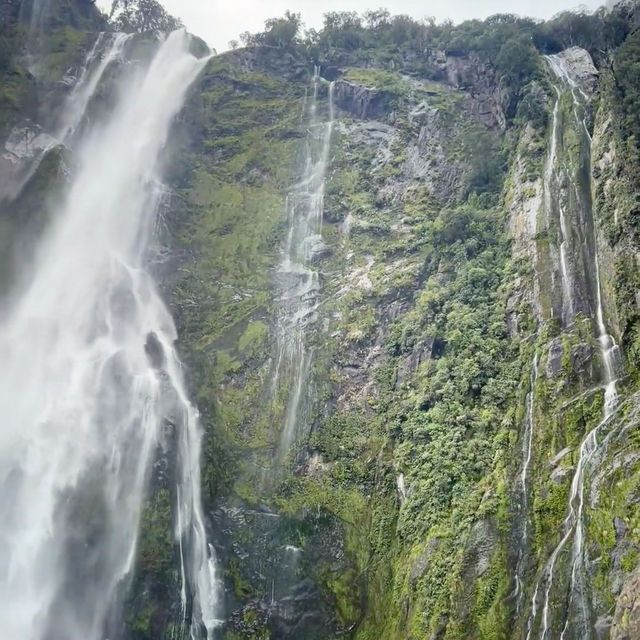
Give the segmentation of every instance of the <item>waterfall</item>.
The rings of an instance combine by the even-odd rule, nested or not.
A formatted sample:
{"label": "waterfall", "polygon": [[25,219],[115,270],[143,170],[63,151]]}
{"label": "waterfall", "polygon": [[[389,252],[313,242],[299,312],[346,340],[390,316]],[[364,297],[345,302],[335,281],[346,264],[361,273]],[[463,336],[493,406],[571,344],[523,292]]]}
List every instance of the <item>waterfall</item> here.
{"label": "waterfall", "polygon": [[619,360],[619,349],[613,337],[608,333],[604,318],[604,310],[602,296],[599,261],[597,249],[597,240],[594,226],[594,268],[596,283],[597,305],[596,315],[598,330],[598,339],[601,350],[605,376],[604,413],[604,420],[608,419],[612,415],[616,408],[618,403],[617,384],[617,372]]}
{"label": "waterfall", "polygon": [[[589,211],[591,215],[593,234],[593,259],[592,269],[594,274],[596,299],[596,326],[604,372],[604,403],[602,421],[585,436],[580,446],[578,462],[572,479],[567,513],[563,525],[563,536],[550,558],[543,573],[546,583],[543,602],[541,640],[547,638],[550,631],[550,596],[554,582],[557,559],[568,542],[572,540],[571,561],[571,574],[567,614],[560,639],[564,640],[570,629],[570,618],[572,607],[576,607],[577,621],[573,626],[575,636],[587,640],[592,637],[591,614],[584,581],[585,550],[584,545],[584,484],[588,466],[599,451],[598,434],[608,425],[618,406],[618,397],[616,388],[619,351],[614,339],[608,332],[605,321],[595,224],[591,201],[589,200]],[[560,85],[556,87],[559,99],[561,90],[571,93],[576,129],[585,132],[584,145],[590,154],[591,141],[585,117],[578,114],[584,112],[588,97],[579,87],[573,78],[562,55],[545,57]],[[532,619],[535,619],[540,582],[535,587],[532,605]]]}
{"label": "waterfall", "polygon": [[122,61],[122,57],[126,43],[133,38],[131,34],[118,33],[112,34],[100,33],[88,55],[77,82],[65,103],[56,137],[61,142],[67,142],[76,132],[86,115],[87,109],[106,71],[113,62]]}
{"label": "waterfall", "polygon": [[314,267],[314,259],[324,250],[321,229],[323,219],[325,182],[334,119],[333,82],[328,85],[328,120],[322,122],[318,113],[318,92],[322,79],[316,66],[313,78],[313,93],[310,100],[304,100],[308,110],[308,132],[304,170],[299,182],[294,185],[287,196],[286,207],[288,230],[277,277],[281,294],[278,300],[281,310],[278,318],[276,372],[274,378],[274,391],[279,381],[282,369],[286,368],[291,386],[280,444],[280,454],[285,456],[298,433],[299,426],[303,421],[303,404],[305,387],[308,381],[312,363],[312,351],[307,348],[305,337],[306,330],[315,319],[320,290],[319,273]]}
{"label": "waterfall", "polygon": [[[560,179],[557,166],[558,133],[559,113],[561,94],[559,89],[555,87],[556,95],[552,115],[552,128],[548,155],[544,171],[544,198],[547,217],[551,214],[554,202],[553,192],[558,192]],[[562,318],[565,325],[569,325],[573,320],[574,313],[573,288],[567,252],[568,248],[568,233],[565,210],[560,198],[557,198],[558,211],[560,224],[560,263],[562,290],[563,294],[562,303]],[[547,59],[552,57],[547,55]]]}
{"label": "waterfall", "polygon": [[42,30],[44,25],[44,21],[48,18],[50,11],[51,0],[24,0],[20,7],[20,18],[22,22],[29,25],[29,35],[32,35]]}
{"label": "waterfall", "polygon": [[[615,410],[617,405],[616,374],[619,358],[619,349],[606,327],[600,273],[596,227],[591,202],[589,201],[592,225],[593,264],[589,265],[592,269],[595,281],[597,335],[601,350],[601,354],[604,371],[605,395],[603,420],[608,419]],[[573,78],[565,58],[561,55],[545,56],[554,74],[560,82],[560,86],[556,88],[557,95],[556,108],[561,94],[560,87],[570,91],[573,104],[573,113],[577,130],[582,130],[585,135],[584,145],[590,156],[591,138],[584,113],[589,98]],[[566,221],[560,224],[566,228]],[[554,114],[554,127],[557,118]],[[551,144],[555,148],[555,140]]]}
{"label": "waterfall", "polygon": [[[160,159],[172,121],[182,105],[186,92],[208,61],[190,55],[188,34],[179,30],[160,41],[150,62],[127,65],[113,109],[104,123],[91,123],[75,142],[70,186],[46,237],[39,246],[33,273],[2,314],[0,338],[0,407],[4,424],[0,434],[0,609],[5,637],[20,640],[63,638],[67,640],[101,640],[134,566],[139,522],[151,466],[156,450],[177,441],[177,535],[182,554],[183,596],[193,598],[192,638],[197,638],[203,624],[211,638],[215,621],[215,576],[212,554],[206,540],[200,494],[199,464],[201,433],[196,409],[189,402],[174,344],[177,334],[171,317],[144,265],[162,187],[159,177]],[[97,59],[71,95],[73,116],[61,130],[69,136],[76,128],[103,71],[123,43],[123,36],[115,36],[105,58]]]}
{"label": "waterfall", "polygon": [[[113,63],[122,62],[126,43],[131,39],[133,35],[118,33],[113,34],[104,32],[99,34],[85,61],[78,79],[63,105],[53,131],[39,134],[41,143],[34,154],[21,159],[13,169],[13,175],[5,175],[4,184],[0,186],[0,201],[5,199],[11,202],[17,198],[38,170],[48,153],[60,145],[72,148],[74,140],[87,116],[87,110],[107,70]],[[17,145],[21,144],[22,135],[19,130]]]}
{"label": "waterfall", "polygon": [[521,496],[520,509],[522,516],[522,534],[516,566],[516,586],[515,595],[517,603],[517,612],[521,611],[524,600],[524,592],[522,578],[526,566],[527,550],[529,539],[529,523],[528,519],[529,505],[529,494],[528,483],[531,460],[535,421],[535,386],[539,375],[538,364],[538,355],[536,354],[533,359],[530,377],[530,389],[526,397],[525,432],[523,437],[522,458],[522,468],[520,476],[520,492]]}

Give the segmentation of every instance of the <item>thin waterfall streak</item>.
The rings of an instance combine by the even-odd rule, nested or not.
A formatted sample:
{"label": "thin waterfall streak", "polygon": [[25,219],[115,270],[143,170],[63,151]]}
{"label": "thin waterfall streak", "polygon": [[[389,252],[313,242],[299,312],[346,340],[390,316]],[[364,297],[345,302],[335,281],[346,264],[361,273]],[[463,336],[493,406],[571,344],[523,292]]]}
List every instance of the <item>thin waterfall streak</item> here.
{"label": "thin waterfall streak", "polygon": [[[540,638],[544,640],[550,630],[550,594],[554,584],[554,575],[558,557],[571,538],[571,570],[567,613],[560,639],[564,640],[569,628],[569,623],[572,607],[578,606],[581,637],[587,639],[591,637],[590,611],[583,583],[585,556],[584,542],[585,476],[592,460],[599,450],[598,439],[599,432],[606,426],[619,408],[616,385],[618,347],[606,328],[599,263],[597,236],[592,204],[589,199],[593,233],[593,255],[596,296],[596,324],[604,371],[605,394],[602,421],[586,435],[580,446],[578,462],[572,480],[568,508],[564,523],[564,535],[552,554],[541,578],[547,581],[544,593],[542,627]],[[586,145],[590,152],[591,139],[585,117],[580,118],[579,111],[584,111],[589,98],[577,85],[568,70],[565,59],[559,56],[545,56],[559,84],[555,86],[557,98],[554,107],[554,122],[552,130],[551,158],[556,148],[557,122],[557,111],[562,89],[569,91],[573,101],[573,114],[577,130],[584,130]],[[540,579],[535,588],[528,635],[529,639],[536,615],[536,601],[540,583]],[[566,241],[566,222],[564,209],[560,203],[559,207],[562,243]],[[566,266],[566,254],[561,244],[561,267],[564,273]],[[552,167],[544,175],[551,176]],[[549,192],[549,206],[551,197]]]}
{"label": "thin waterfall streak", "polygon": [[526,640],[531,640],[531,635],[533,630],[533,626],[537,615],[537,602],[539,590],[540,582],[538,581],[534,589],[531,602],[531,614],[529,617],[527,624],[527,633]]}
{"label": "thin waterfall streak", "polygon": [[544,593],[543,615],[542,622],[542,630],[540,636],[540,640],[545,640],[549,627],[549,599],[551,590],[553,586],[555,566],[558,556],[564,547],[571,534],[571,528],[569,528],[564,535],[559,544],[553,552],[551,556],[547,567],[545,570],[547,581]]}
{"label": "thin waterfall streak", "polygon": [[524,462],[521,477],[521,487],[526,500],[528,475],[532,454],[532,448],[534,425],[534,404],[535,400],[534,395],[535,386],[538,376],[538,356],[536,353],[532,365],[532,370],[530,378],[530,390],[527,397],[527,419],[526,432],[523,447],[523,452]]}
{"label": "thin waterfall streak", "polygon": [[516,567],[516,608],[518,612],[523,608],[525,594],[522,582],[522,575],[525,569],[527,557],[527,549],[529,532],[528,525],[529,496],[528,487],[528,478],[531,461],[535,422],[535,387],[538,377],[538,357],[536,353],[532,362],[532,369],[530,375],[530,389],[526,397],[525,431],[523,439],[523,462],[520,477],[522,528],[522,535]]}
{"label": "thin waterfall streak", "polygon": [[[561,93],[558,87],[554,87],[556,94],[552,116],[552,124],[550,144],[544,171],[544,199],[547,216],[551,213],[553,202],[552,191],[557,188],[558,180],[556,165],[558,152],[558,139],[559,113]],[[566,223],[564,207],[559,203],[558,210],[560,222],[560,241],[559,245],[560,257],[560,271],[562,287],[562,308],[563,320],[566,325],[572,323],[574,312],[574,306],[572,292],[572,281],[567,253],[568,230]]]}
{"label": "thin waterfall streak", "polygon": [[[11,201],[16,199],[36,173],[44,160],[51,151],[60,145],[72,147],[74,135],[87,114],[87,109],[98,88],[106,70],[112,62],[119,60],[125,44],[132,36],[131,34],[107,34],[103,32],[99,34],[92,48],[86,57],[80,76],[65,101],[59,118],[54,130],[50,133],[39,136],[43,141],[42,145],[24,167],[20,168],[12,184],[5,187],[6,191],[0,197],[4,197]],[[103,49],[103,44],[108,35],[112,39],[111,44]]]}
{"label": "thin waterfall streak", "polygon": [[[585,594],[583,579],[585,558],[584,539],[584,482],[585,466],[590,462],[598,448],[597,436],[600,429],[600,424],[586,440],[586,459],[579,482],[578,504],[572,549],[572,564],[569,599],[569,611],[576,598],[580,599],[578,604],[585,639],[591,636],[589,607]],[[618,348],[613,338],[608,332],[605,321],[600,271],[597,235],[595,218],[591,209],[593,235],[592,239],[596,292],[596,318],[598,337],[604,369],[605,387],[602,425],[606,423],[616,409],[618,402],[615,356]],[[587,145],[590,153],[591,138],[584,118],[580,121],[577,111],[579,104],[574,88],[572,90],[576,125],[583,128],[586,133]],[[567,629],[569,613],[565,627]],[[562,638],[566,634],[563,630]]]}
{"label": "thin waterfall streak", "polygon": [[[134,36],[130,34],[118,33],[108,35],[103,32],[98,37],[87,57],[80,76],[66,101],[62,121],[55,137],[63,143],[74,135],[86,114],[87,109],[106,71],[113,62],[122,62],[122,56],[126,43]],[[111,36],[111,44],[99,57],[104,39],[107,35]],[[100,60],[96,66],[96,59]]]}
{"label": "thin waterfall streak", "polygon": [[[564,521],[564,535],[560,542],[553,552],[543,574],[547,580],[544,596],[543,613],[543,624],[540,639],[544,640],[549,629],[550,595],[554,580],[554,575],[557,558],[576,529],[578,521],[578,514],[582,514],[584,479],[584,471],[597,442],[597,433],[608,421],[607,417],[586,436],[581,445],[578,464],[572,480],[568,511]],[[577,498],[579,502],[578,511],[576,511],[575,504]]]}
{"label": "thin waterfall streak", "polygon": [[283,375],[288,380],[289,390],[279,448],[279,458],[286,456],[305,419],[306,386],[309,380],[313,361],[313,353],[306,345],[306,330],[315,322],[321,285],[319,273],[314,266],[314,258],[323,251],[324,244],[321,233],[324,213],[325,180],[329,156],[334,117],[333,96],[333,82],[328,85],[328,120],[323,122],[318,117],[320,77],[320,68],[315,66],[311,95],[305,94],[305,106],[308,118],[306,148],[303,171],[300,178],[291,188],[286,199],[286,217],[288,229],[280,264],[276,274],[280,291],[278,299],[281,304],[281,311],[277,325],[277,348],[272,386],[274,398]]}
{"label": "thin waterfall streak", "polygon": [[[177,509],[176,514],[176,529],[174,537],[178,540],[180,562],[181,584],[181,589],[180,593],[182,609],[182,620],[183,626],[186,622],[187,610],[187,600],[186,587],[187,583],[186,579],[185,558],[183,544],[183,534],[184,528],[182,522],[182,514],[181,509]],[[181,500],[180,485],[176,489],[176,498],[179,505],[183,501]]]}
{"label": "thin waterfall streak", "polygon": [[50,6],[51,0],[25,0],[21,3],[20,12],[20,18],[22,22],[28,22],[29,26],[28,36],[30,40],[41,33],[44,27],[45,20],[50,12]]}

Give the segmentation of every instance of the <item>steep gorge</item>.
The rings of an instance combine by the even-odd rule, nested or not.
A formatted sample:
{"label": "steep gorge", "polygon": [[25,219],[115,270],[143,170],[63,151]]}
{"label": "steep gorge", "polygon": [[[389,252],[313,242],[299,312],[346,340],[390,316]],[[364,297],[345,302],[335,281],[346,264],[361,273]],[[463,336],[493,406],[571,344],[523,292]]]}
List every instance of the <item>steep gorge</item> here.
{"label": "steep gorge", "polygon": [[[134,243],[130,276],[113,274],[116,299],[86,271],[55,274],[59,259],[51,259],[38,301],[69,295],[63,329],[73,336],[84,300],[109,300],[123,313],[128,281],[140,310],[165,307],[142,271],[152,274],[175,322],[175,335],[164,318],[125,345],[165,385],[156,420],[134,493],[147,496],[138,508],[135,568],[118,573],[117,595],[82,637],[164,638],[417,640],[424,638],[630,639],[640,636],[639,382],[640,332],[640,245],[637,200],[639,186],[635,66],[640,60],[639,8],[625,1],[610,11],[537,25],[504,16],[412,36],[411,26],[398,42],[385,41],[384,24],[370,40],[336,25],[316,42],[270,43],[264,34],[243,48],[207,59],[203,43],[184,37],[185,57],[198,66],[164,143],[159,135],[144,206],[129,198],[137,186],[106,171],[113,153],[126,158],[132,127],[89,149],[85,164],[105,179],[106,191],[92,194],[93,224],[127,230],[131,211],[158,210],[144,250]],[[27,359],[43,378],[50,372],[56,335],[15,320],[20,340],[3,328],[17,289],[32,276],[24,270],[52,234],[61,203],[71,212],[83,135],[111,117],[121,70],[149,59],[158,46],[155,34],[114,34],[90,2],[54,0],[29,49],[18,2],[2,4],[0,210],[4,407],[26,387],[12,362]],[[83,558],[82,546],[108,551],[99,503],[100,463],[70,484],[63,520],[73,524],[69,556]],[[101,559],[69,568],[63,597],[77,594]],[[3,510],[19,494],[26,514],[35,493],[19,492],[1,456]],[[64,397],[65,379],[42,382]],[[16,584],[1,580],[5,603]],[[200,594],[215,591],[215,608]],[[17,620],[8,603],[2,616]]]}

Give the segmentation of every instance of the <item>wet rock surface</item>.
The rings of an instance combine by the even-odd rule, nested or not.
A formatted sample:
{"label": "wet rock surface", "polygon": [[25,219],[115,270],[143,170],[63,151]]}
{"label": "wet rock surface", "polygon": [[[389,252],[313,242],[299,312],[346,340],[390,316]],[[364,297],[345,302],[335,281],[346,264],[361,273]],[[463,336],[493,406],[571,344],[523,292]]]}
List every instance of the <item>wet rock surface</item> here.
{"label": "wet rock surface", "polygon": [[353,116],[360,119],[374,119],[386,116],[390,107],[392,97],[390,93],[373,87],[368,87],[344,80],[337,80],[334,87],[336,105]]}
{"label": "wet rock surface", "polygon": [[303,518],[292,519],[265,507],[230,506],[221,504],[211,515],[213,525],[218,532],[216,550],[221,562],[230,568],[229,579],[233,590],[227,594],[227,607],[233,611],[226,628],[242,633],[248,633],[258,629],[269,628],[274,640],[319,640],[339,633],[339,627],[334,619],[332,604],[318,582],[320,575],[315,580],[310,577],[321,565],[338,575],[348,569],[340,524],[329,516],[320,514]]}
{"label": "wet rock surface", "polygon": [[39,126],[35,125],[31,127],[22,127],[13,130],[5,142],[3,152],[0,156],[0,171],[3,177],[0,187],[0,202],[14,200],[19,194],[29,180],[33,177],[46,154],[56,148],[60,143],[50,135],[45,132]]}
{"label": "wet rock surface", "polygon": [[599,73],[594,64],[590,54],[584,49],[580,47],[570,47],[557,55],[563,60],[570,77],[579,87],[585,91],[592,92],[595,90],[598,80]]}
{"label": "wet rock surface", "polygon": [[633,640],[640,637],[640,572],[635,572],[625,582],[621,593],[616,604],[616,608],[611,629],[611,640]]}

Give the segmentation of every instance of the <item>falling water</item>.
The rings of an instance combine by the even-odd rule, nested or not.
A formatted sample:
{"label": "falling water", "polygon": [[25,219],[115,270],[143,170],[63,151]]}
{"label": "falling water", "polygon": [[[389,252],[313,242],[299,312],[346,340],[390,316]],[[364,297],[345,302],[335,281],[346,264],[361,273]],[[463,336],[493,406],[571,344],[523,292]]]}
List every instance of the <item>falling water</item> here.
{"label": "falling water", "polygon": [[333,82],[328,85],[328,121],[321,121],[318,112],[318,92],[322,80],[317,66],[313,78],[313,95],[306,102],[308,106],[308,135],[304,170],[301,180],[293,186],[287,197],[287,212],[288,232],[281,263],[278,270],[278,279],[282,293],[280,298],[281,312],[278,322],[278,347],[275,385],[279,380],[281,369],[285,366],[290,376],[291,387],[280,445],[281,455],[285,455],[296,436],[301,417],[304,389],[309,377],[312,360],[312,351],[306,347],[305,336],[307,328],[315,319],[320,288],[319,275],[312,262],[325,249],[321,234],[324,206],[325,181],[334,117],[333,94]]}
{"label": "falling water", "polygon": [[[592,635],[589,605],[584,582],[584,489],[585,475],[589,464],[598,450],[598,434],[606,426],[617,409],[618,401],[616,378],[618,348],[612,336],[608,333],[605,322],[595,227],[593,223],[593,270],[595,274],[596,304],[596,323],[604,371],[605,394],[602,421],[587,434],[580,446],[578,463],[572,479],[568,509],[563,526],[564,535],[548,561],[545,571],[547,581],[544,593],[541,639],[545,639],[550,631],[550,594],[553,586],[555,569],[558,557],[568,541],[572,540],[570,589],[569,594],[569,606],[563,630],[560,637],[564,640],[569,630],[571,607],[576,606],[577,618],[574,635],[582,640],[588,640]],[[547,56],[550,66],[563,88],[570,88],[574,106],[573,111],[577,127],[585,131],[585,145],[589,150],[591,141],[585,119],[578,116],[579,110],[584,111],[587,96],[580,90],[568,71],[566,62],[562,56]],[[540,588],[537,584],[531,613],[535,617],[536,598]]]}
{"label": "falling water", "polygon": [[132,38],[132,34],[116,33],[100,33],[88,55],[79,77],[65,104],[56,138],[61,142],[67,142],[76,132],[86,115],[88,106],[107,70],[112,63],[122,60],[122,56],[126,43]]}
{"label": "falling water", "polygon": [[[28,154],[13,166],[11,174],[7,173],[3,176],[4,180],[0,188],[0,201],[5,199],[11,202],[17,198],[35,174],[49,152],[59,146],[72,147],[83,122],[87,119],[87,110],[107,70],[113,63],[122,62],[125,45],[133,37],[129,34],[111,33],[100,33],[87,56],[78,79],[63,105],[53,131],[36,135],[37,145],[32,139],[31,146],[38,146],[32,156]],[[9,148],[13,144],[18,147],[24,146],[24,131],[18,130],[15,142],[9,139],[5,148]]]}
{"label": "falling water", "polygon": [[[597,299],[597,311],[596,315],[598,330],[598,339],[601,350],[605,376],[604,415],[605,420],[611,416],[615,410],[618,404],[617,381],[617,372],[620,355],[618,347],[613,337],[608,333],[604,318],[604,312],[600,274],[599,261],[597,249],[594,249],[594,267],[596,283]],[[595,226],[594,228],[594,248],[598,247],[595,235]]]}
{"label": "falling water", "polygon": [[[560,198],[557,201],[560,224],[560,263],[563,297],[562,301],[563,309],[563,320],[566,326],[572,322],[574,313],[573,288],[569,267],[568,250],[568,233],[565,210]],[[557,157],[559,121],[559,112],[561,93],[556,86],[556,96],[552,116],[552,127],[549,151],[544,172],[544,182],[545,204],[547,215],[550,214],[553,204],[553,192],[558,191],[560,179],[557,167]],[[548,60],[553,56],[547,56]]]}
{"label": "falling water", "polygon": [[21,5],[20,10],[20,18],[22,22],[29,25],[29,35],[32,35],[42,30],[46,19],[49,15],[50,11],[51,0],[24,0]]}
{"label": "falling water", "polygon": [[[3,313],[0,341],[0,410],[4,423],[0,436],[0,611],[5,637],[20,640],[63,638],[70,640],[101,640],[134,565],[140,515],[154,452],[174,440],[178,442],[177,489],[177,534],[182,552],[183,594],[193,598],[192,638],[204,624],[209,638],[215,623],[215,580],[212,555],[206,543],[199,486],[200,431],[197,412],[188,400],[174,346],[176,335],[173,321],[143,265],[161,189],[157,169],[172,120],[181,107],[186,92],[207,61],[190,55],[188,36],[179,30],[162,41],[149,65],[129,65],[117,101],[106,122],[88,127],[76,145],[72,181],[51,229],[38,251],[34,272],[27,286]],[[75,98],[82,101],[94,79],[76,87]]]}
{"label": "falling water", "polygon": [[528,524],[529,502],[528,477],[532,455],[532,450],[535,422],[535,387],[538,377],[538,355],[536,354],[533,360],[530,378],[530,389],[526,398],[525,431],[523,439],[522,462],[522,467],[520,478],[522,537],[520,541],[519,552],[516,567],[516,588],[515,595],[517,599],[517,610],[521,611],[525,596],[522,581],[522,576],[525,569],[528,544],[529,530]]}

